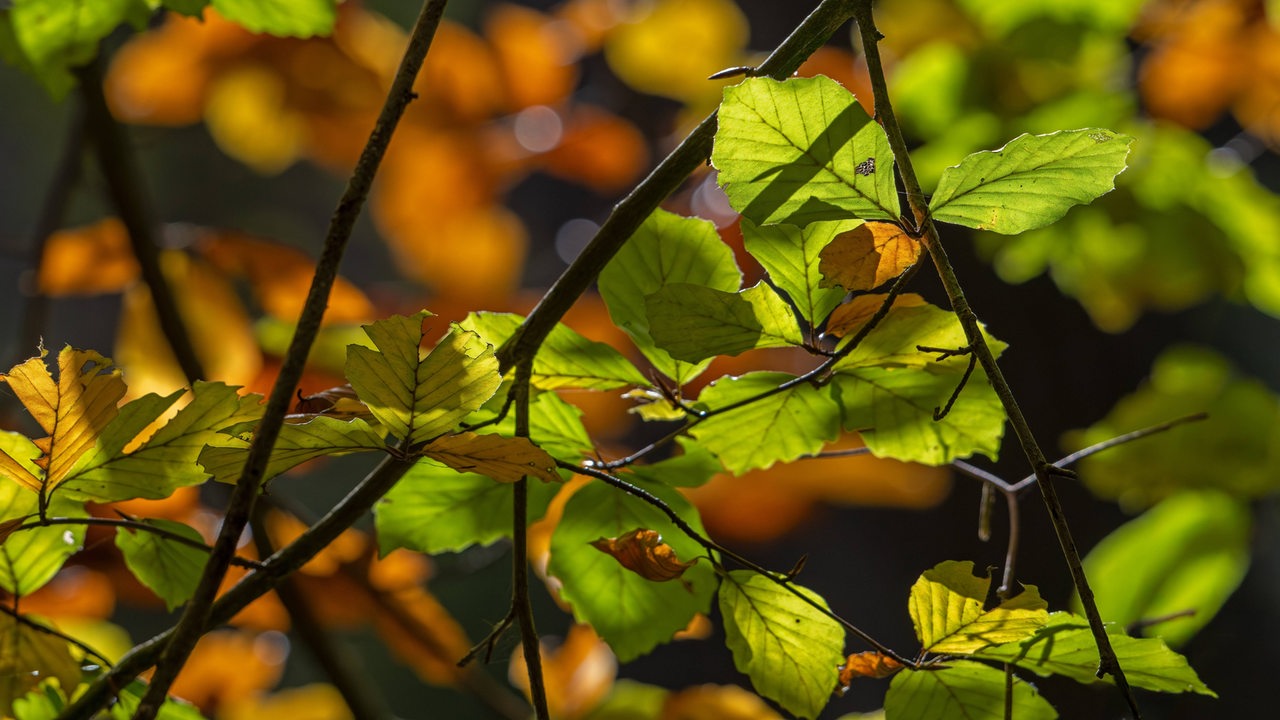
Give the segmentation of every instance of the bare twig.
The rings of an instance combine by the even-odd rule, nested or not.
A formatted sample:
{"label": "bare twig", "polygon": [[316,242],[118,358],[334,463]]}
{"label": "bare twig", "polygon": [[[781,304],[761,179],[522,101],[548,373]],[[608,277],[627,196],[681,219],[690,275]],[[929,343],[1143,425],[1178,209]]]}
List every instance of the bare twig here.
{"label": "bare twig", "polygon": [[[542,669],[539,638],[536,629],[529,590],[527,546],[528,514],[528,477],[517,480],[513,488],[513,588],[512,609],[519,623],[523,653],[526,663],[531,702],[538,720],[550,720]],[[529,357],[516,364],[514,384],[515,413],[515,436],[529,438],[529,407],[533,357]]]}

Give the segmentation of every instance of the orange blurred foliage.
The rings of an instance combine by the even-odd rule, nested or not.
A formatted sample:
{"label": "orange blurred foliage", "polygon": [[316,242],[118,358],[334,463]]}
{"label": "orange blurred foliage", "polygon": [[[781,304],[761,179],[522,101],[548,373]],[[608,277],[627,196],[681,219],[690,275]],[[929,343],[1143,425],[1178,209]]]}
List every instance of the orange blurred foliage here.
{"label": "orange blurred foliage", "polygon": [[[561,644],[553,646],[545,641],[540,641],[540,652],[548,705],[551,717],[561,720],[576,720],[583,717],[603,701],[613,686],[617,670],[617,660],[607,644],[599,638],[590,626],[583,624],[574,624]],[[529,697],[529,681],[525,659],[521,652],[515,652],[511,658],[508,675],[513,684]]]}
{"label": "orange blurred foliage", "polygon": [[253,697],[276,685],[281,677],[288,652],[288,641],[280,634],[271,632],[256,634],[233,630],[211,632],[201,638],[173,685],[171,694],[196,704],[206,716],[215,714],[224,704]]}
{"label": "orange blurred foliage", "polygon": [[53,297],[121,292],[136,281],[139,275],[139,266],[130,246],[127,232],[123,224],[115,217],[108,217],[87,226],[55,232],[46,240],[37,277],[38,291]]}
{"label": "orange blurred foliage", "polygon": [[740,687],[734,686],[702,685],[685,689],[668,695],[663,705],[659,720],[782,720],[782,716],[775,712],[758,696]]}
{"label": "orange blurred foliage", "polygon": [[279,720],[284,717],[290,720],[351,720],[353,716],[339,691],[329,684],[311,684],[304,686],[282,690],[266,696],[252,696],[228,700],[219,711],[217,720]]}

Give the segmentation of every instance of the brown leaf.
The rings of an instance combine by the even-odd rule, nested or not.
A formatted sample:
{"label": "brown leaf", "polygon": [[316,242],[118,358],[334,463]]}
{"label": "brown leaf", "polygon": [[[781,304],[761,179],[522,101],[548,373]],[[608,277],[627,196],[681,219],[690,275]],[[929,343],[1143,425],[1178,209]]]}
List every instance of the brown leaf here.
{"label": "brown leaf", "polygon": [[[843,337],[854,333],[872,318],[887,298],[887,294],[869,294],[856,297],[851,301],[836,308],[827,322],[826,334]],[[925,300],[918,294],[908,293],[895,297],[892,308],[921,306],[925,304]]]}
{"label": "brown leaf", "polygon": [[454,435],[445,435],[430,442],[422,449],[422,454],[437,460],[460,472],[472,472],[487,476],[499,482],[516,482],[526,476],[533,476],[548,482],[558,482],[562,480],[556,470],[554,459],[526,438],[509,438],[491,434],[459,433]]}
{"label": "brown leaf", "polygon": [[118,219],[111,217],[83,227],[56,232],[48,238],[41,259],[37,282],[40,291],[50,296],[83,295],[120,292],[137,280],[139,273],[138,263],[130,247],[127,231]]}
{"label": "brown leaf", "polygon": [[868,678],[881,679],[889,677],[901,670],[903,665],[892,658],[875,651],[867,651],[849,655],[844,664],[840,667],[839,682],[840,690],[847,689],[855,678]]}
{"label": "brown leaf", "polygon": [[867,222],[854,229],[840,234],[820,253],[820,271],[824,277],[820,284],[821,288],[839,286],[851,291],[861,291],[873,289],[901,274],[920,257],[921,245],[896,224],[884,222]]}
{"label": "brown leaf", "polygon": [[371,421],[373,417],[367,406],[360,400],[352,387],[348,384],[330,388],[310,395],[302,396],[300,392],[291,415],[286,417],[286,422],[306,422],[319,415],[340,418],[346,420],[360,418]]}
{"label": "brown leaf", "polygon": [[697,558],[687,562],[680,561],[672,547],[662,541],[661,535],[655,531],[647,529],[636,529],[614,539],[601,538],[591,542],[593,547],[615,558],[622,566],[648,580],[662,582],[680,578],[686,570],[697,562]]}

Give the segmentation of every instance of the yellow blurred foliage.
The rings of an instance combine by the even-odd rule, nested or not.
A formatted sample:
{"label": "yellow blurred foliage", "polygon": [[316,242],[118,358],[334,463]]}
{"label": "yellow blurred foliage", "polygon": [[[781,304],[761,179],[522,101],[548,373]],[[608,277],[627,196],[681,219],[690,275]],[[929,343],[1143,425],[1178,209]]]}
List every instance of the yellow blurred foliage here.
{"label": "yellow blurred foliage", "polygon": [[708,81],[708,76],[726,68],[742,64],[748,29],[745,17],[732,0],[659,0],[654,3],[636,4],[634,13],[627,22],[614,29],[605,44],[605,55],[613,72],[631,87],[643,92],[673,98],[697,105],[718,102],[724,81]]}
{"label": "yellow blurred foliage", "polygon": [[333,686],[326,684],[311,684],[305,686],[287,689],[263,696],[250,696],[229,701],[217,712],[217,720],[328,720],[351,720],[353,716],[339,691]]}
{"label": "yellow blurred foliage", "polygon": [[665,700],[659,720],[782,720],[782,716],[775,712],[758,696],[740,687],[734,686],[703,685],[688,688],[671,694]]}

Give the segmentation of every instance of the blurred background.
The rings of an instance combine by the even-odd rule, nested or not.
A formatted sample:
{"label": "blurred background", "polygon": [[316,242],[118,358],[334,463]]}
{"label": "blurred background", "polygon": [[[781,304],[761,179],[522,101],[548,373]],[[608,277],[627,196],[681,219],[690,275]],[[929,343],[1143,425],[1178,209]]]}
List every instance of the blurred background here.
{"label": "blurred background", "polygon": [[[1135,135],[1129,167],[1116,190],[1063,222],[1012,238],[951,229],[944,237],[972,304],[990,331],[1010,344],[1002,366],[1042,444],[1065,453],[1114,435],[1206,409],[1212,418],[1096,456],[1060,488],[1079,546],[1090,550],[1115,529],[1174,495],[1181,504],[1151,556],[1121,557],[1096,577],[1104,598],[1123,596],[1142,566],[1177,561],[1179,587],[1197,587],[1194,619],[1168,622],[1146,630],[1166,637],[1221,697],[1140,695],[1148,718],[1248,717],[1262,712],[1270,648],[1280,641],[1280,17],[1262,0],[885,0],[876,7],[896,110],[915,146],[914,159],[926,189],[946,166],[1022,134],[1096,126]],[[304,394],[340,385],[344,345],[359,338],[358,324],[425,307],[440,316],[438,332],[473,309],[526,312],[591,237],[616,201],[719,102],[721,68],[758,63],[817,3],[762,0],[452,1],[343,265]],[[254,35],[209,13],[203,20],[158,17],[147,31],[114,33],[104,46],[104,90],[112,112],[127,124],[140,163],[140,192],[164,229],[165,268],[210,376],[265,393],[273,380],[335,203],[376,116],[418,5],[400,0],[342,2],[332,37],[300,40]],[[0,278],[15,290],[0,311],[0,347],[8,365],[35,354],[38,338],[110,354],[124,368],[132,396],[186,384],[159,329],[100,172],[93,162],[63,162],[80,154],[75,93],[57,102],[30,76],[0,65]],[[990,543],[977,540],[978,481],[935,469],[858,457],[795,463],[737,478],[726,476],[692,494],[712,535],[771,568],[787,569],[807,555],[803,579],[840,613],[896,649],[917,647],[906,611],[907,590],[923,570],[947,559],[972,560],[977,567],[1002,565],[1006,515],[998,511]],[[510,554],[503,544],[430,559],[399,555],[370,567],[368,535],[351,534],[347,548],[305,569],[302,587],[326,625],[355,651],[401,717],[489,718],[500,712],[447,666],[449,652],[467,648],[507,612]],[[205,643],[178,690],[213,718],[343,717],[341,707],[276,603],[257,609]],[[124,573],[109,541],[90,536],[90,547],[27,607],[80,626],[113,650],[140,641],[172,622],[163,605]],[[734,669],[716,619],[617,671],[617,678],[676,690],[712,683],[749,686]],[[635,684],[615,684],[613,659],[581,630],[550,661],[552,687],[560,687],[562,718],[587,718],[610,689],[633,693],[637,708],[657,696]],[[1070,606],[1071,584],[1042,504],[1024,496],[1019,579],[1037,585],[1054,610]],[[617,393],[573,393],[601,453],[614,458],[654,437]],[[275,483],[271,492],[285,502],[318,512],[332,504],[369,468],[350,458],[307,466]],[[663,206],[715,221],[749,282],[763,272],[742,249],[735,215],[703,167]],[[801,70],[843,82],[870,109],[855,29],[843,28]],[[1109,687],[1039,679],[1037,685],[1065,717],[1121,717],[1120,698]],[[596,295],[581,298],[566,323],[639,359]],[[704,378],[764,368],[803,372],[807,357],[762,350],[719,362]],[[136,509],[213,528],[217,494],[182,493],[163,507]],[[879,709],[887,681],[859,680],[822,717]],[[537,587],[540,629],[546,636],[566,636],[571,618]],[[1015,481],[1028,471],[1015,442],[982,466]],[[44,242],[35,236],[56,189],[70,190],[58,226],[65,230]],[[504,687],[515,636],[507,637],[485,669]],[[945,306],[945,296],[928,271],[912,289]],[[283,543],[300,530],[281,517],[273,531]],[[742,717],[769,717],[749,696]],[[1130,611],[1161,615],[1149,597]]]}

